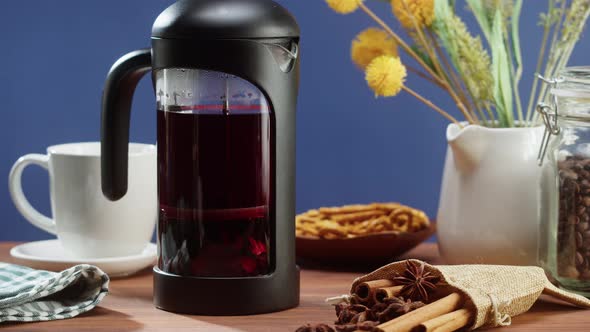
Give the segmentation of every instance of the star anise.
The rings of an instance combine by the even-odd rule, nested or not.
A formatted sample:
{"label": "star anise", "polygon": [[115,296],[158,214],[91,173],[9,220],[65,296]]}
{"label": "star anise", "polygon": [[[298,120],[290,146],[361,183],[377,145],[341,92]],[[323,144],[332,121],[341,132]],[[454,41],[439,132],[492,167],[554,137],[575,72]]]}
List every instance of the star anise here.
{"label": "star anise", "polygon": [[362,323],[368,321],[378,321],[378,318],[376,314],[373,310],[366,310],[355,315],[350,321],[350,323]]}
{"label": "star anise", "polygon": [[[409,312],[419,308],[425,305],[422,301],[413,301],[409,299],[405,300],[400,297],[392,297],[382,304],[388,306],[376,314],[379,322],[383,323],[403,315]],[[379,308],[373,308],[376,309],[381,309]]]}
{"label": "star anise", "polygon": [[376,326],[380,323],[378,322],[370,321],[366,321],[364,322],[355,324],[337,325],[335,327],[336,331],[341,332],[366,331],[369,332],[382,332],[382,330]]}
{"label": "star anise", "polygon": [[366,314],[360,315],[370,309],[364,305],[356,304],[338,303],[335,307],[337,318],[335,324],[347,324],[353,322],[353,323],[366,320]]}
{"label": "star anise", "polygon": [[341,302],[335,305],[336,316],[339,316],[342,311],[346,309],[351,305],[345,302]]}
{"label": "star anise", "polygon": [[429,293],[436,289],[436,285],[440,280],[440,278],[433,275],[429,272],[425,272],[425,267],[423,261],[418,264],[410,260],[406,260],[406,270],[401,274],[394,278],[394,281],[403,286],[400,295],[412,300],[427,302],[429,297]]}
{"label": "star anise", "polygon": [[316,324],[314,325],[310,324],[306,324],[306,325],[300,327],[294,332],[336,332],[333,328],[326,324]]}

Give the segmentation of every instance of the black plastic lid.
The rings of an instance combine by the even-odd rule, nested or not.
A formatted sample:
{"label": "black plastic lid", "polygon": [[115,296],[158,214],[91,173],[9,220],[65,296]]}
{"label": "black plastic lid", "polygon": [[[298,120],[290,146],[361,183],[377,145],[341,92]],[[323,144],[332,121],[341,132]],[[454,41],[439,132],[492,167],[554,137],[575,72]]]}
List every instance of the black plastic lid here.
{"label": "black plastic lid", "polygon": [[156,20],[152,29],[152,38],[171,39],[209,40],[216,39],[254,39],[263,38],[267,39],[288,37],[295,38],[299,37],[299,28],[293,16],[284,8],[272,0],[180,0],[163,11]]}

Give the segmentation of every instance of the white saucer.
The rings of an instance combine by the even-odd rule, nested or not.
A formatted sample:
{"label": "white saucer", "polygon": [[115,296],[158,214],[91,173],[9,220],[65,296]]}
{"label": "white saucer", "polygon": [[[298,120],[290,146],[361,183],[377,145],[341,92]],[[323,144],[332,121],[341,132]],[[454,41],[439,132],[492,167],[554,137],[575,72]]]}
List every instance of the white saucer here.
{"label": "white saucer", "polygon": [[10,251],[10,255],[15,259],[15,263],[37,269],[53,271],[60,271],[79,264],[89,264],[97,266],[111,277],[121,277],[130,275],[154,264],[156,259],[157,251],[155,244],[149,243],[140,254],[121,257],[80,259],[69,257],[61,245],[58,239],[52,240],[30,242],[13,247]]}

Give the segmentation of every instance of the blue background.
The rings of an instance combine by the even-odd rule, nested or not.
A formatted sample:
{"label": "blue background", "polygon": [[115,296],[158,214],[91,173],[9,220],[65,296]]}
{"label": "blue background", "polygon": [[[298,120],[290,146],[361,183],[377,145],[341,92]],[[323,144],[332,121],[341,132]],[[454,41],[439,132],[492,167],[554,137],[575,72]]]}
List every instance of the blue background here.
{"label": "blue background", "polygon": [[[297,211],[325,205],[379,201],[399,201],[423,209],[432,217],[436,214],[442,170],[446,148],[445,137],[446,120],[408,95],[403,93],[392,99],[376,99],[366,86],[362,74],[349,60],[350,41],[361,30],[375,24],[361,11],[345,16],[332,12],[322,0],[278,0],[298,18],[302,32],[301,90],[298,107],[297,190]],[[0,106],[3,115],[0,124],[1,153],[0,162],[0,240],[28,240],[52,238],[24,221],[13,205],[7,187],[8,174],[14,160],[27,153],[43,153],[47,146],[60,143],[99,140],[100,99],[104,79],[112,63],[125,52],[148,46],[151,26],[156,16],[173,0],[112,0],[90,1],[68,0],[20,0],[3,2],[0,17]],[[545,8],[547,2],[527,0],[521,20],[521,34],[525,71],[520,93],[527,99],[541,38],[541,29],[537,25],[538,13]],[[155,102],[147,76],[136,90],[132,115],[131,139],[140,142],[155,142]],[[25,192],[34,206],[44,213],[50,214],[47,173],[40,168],[30,167],[24,173]],[[407,84],[458,116],[451,100],[440,90],[411,76]],[[588,38],[582,38],[569,64],[587,64]],[[368,0],[369,5],[395,27],[399,28],[386,4]],[[458,1],[458,10],[473,30],[475,24],[463,1]]]}

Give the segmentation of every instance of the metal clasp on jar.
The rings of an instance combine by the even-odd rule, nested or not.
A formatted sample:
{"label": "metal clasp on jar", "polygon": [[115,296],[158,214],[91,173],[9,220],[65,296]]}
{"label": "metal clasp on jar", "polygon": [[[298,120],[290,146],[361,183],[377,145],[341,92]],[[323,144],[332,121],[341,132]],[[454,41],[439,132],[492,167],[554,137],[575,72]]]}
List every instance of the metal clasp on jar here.
{"label": "metal clasp on jar", "polygon": [[[557,122],[558,114],[557,97],[552,93],[552,105],[541,102],[537,105],[536,109],[541,115],[545,128],[539,151],[537,158],[539,166],[542,166],[546,153],[547,148],[551,137],[551,135],[558,135],[561,130]],[[558,83],[563,82],[562,78],[555,79],[548,79],[538,74],[537,77],[547,84],[550,84],[553,89]]]}

